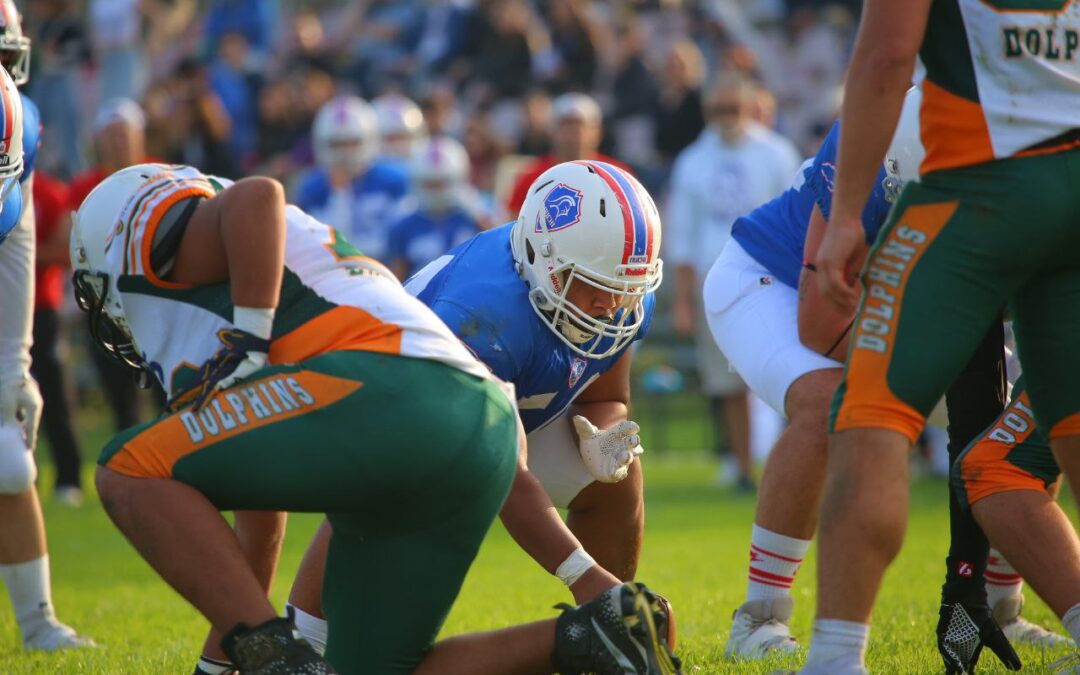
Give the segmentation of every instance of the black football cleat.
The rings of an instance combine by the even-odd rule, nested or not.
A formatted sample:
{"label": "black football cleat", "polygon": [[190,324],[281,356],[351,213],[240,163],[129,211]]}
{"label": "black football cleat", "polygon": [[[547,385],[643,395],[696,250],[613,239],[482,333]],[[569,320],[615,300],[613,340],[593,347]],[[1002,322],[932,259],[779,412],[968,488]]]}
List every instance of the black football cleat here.
{"label": "black football cleat", "polygon": [[593,600],[576,607],[562,605],[564,610],[557,620],[553,663],[561,675],[581,675],[587,673],[599,675],[681,675],[681,665],[667,645],[668,623],[667,613],[658,598],[641,583],[624,583],[607,591]]}
{"label": "black football cleat", "polygon": [[222,648],[241,675],[338,675],[336,671],[324,660],[296,630],[291,617],[272,619],[254,627],[240,623],[225,635],[221,643]]}

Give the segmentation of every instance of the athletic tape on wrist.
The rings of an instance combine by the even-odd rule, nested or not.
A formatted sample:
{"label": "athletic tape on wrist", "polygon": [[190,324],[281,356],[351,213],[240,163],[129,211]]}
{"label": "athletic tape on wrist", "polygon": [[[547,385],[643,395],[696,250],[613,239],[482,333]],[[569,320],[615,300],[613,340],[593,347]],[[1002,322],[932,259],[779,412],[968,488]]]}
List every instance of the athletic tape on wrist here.
{"label": "athletic tape on wrist", "polygon": [[233,315],[233,323],[237,328],[267,340],[271,338],[275,308],[263,308],[234,306]]}
{"label": "athletic tape on wrist", "polygon": [[590,569],[597,564],[595,561],[583,548],[579,547],[572,552],[558,567],[555,574],[567,587],[571,586],[575,583]]}

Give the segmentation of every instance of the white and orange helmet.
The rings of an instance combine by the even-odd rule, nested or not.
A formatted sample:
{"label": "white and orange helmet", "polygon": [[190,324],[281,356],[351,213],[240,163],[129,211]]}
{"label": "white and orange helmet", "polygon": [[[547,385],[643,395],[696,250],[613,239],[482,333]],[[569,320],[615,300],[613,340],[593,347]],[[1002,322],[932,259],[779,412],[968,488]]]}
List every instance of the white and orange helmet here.
{"label": "white and orange helmet", "polygon": [[[24,146],[23,141],[24,129],[22,101],[13,79],[6,70],[0,69],[0,106],[2,106],[3,126],[0,132],[0,204],[2,204],[21,177],[24,166]],[[24,196],[29,200],[29,195]]]}
{"label": "white and orange helmet", "polygon": [[[573,161],[559,164],[540,175],[531,186],[511,234],[511,250],[519,274],[529,287],[529,298],[534,310],[573,351],[585,357],[598,359],[613,355],[630,343],[646,319],[643,298],[658,288],[662,279],[660,216],[650,195],[634,177],[613,165],[596,161]],[[594,318],[567,300],[567,290],[577,281],[617,294],[619,301],[613,320]]]}
{"label": "white and orange helmet", "polygon": [[342,169],[351,175],[358,175],[364,172],[378,154],[378,135],[375,114],[371,106],[362,99],[355,96],[337,96],[323,105],[316,116],[312,131],[315,160],[321,167]]}

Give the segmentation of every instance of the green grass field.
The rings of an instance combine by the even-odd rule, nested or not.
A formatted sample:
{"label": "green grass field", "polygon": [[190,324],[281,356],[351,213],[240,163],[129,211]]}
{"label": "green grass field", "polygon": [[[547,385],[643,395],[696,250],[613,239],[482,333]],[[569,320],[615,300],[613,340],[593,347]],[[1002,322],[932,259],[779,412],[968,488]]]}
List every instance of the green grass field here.
{"label": "green grass field", "polygon": [[[648,522],[639,578],[667,596],[675,604],[680,645],[686,673],[767,673],[777,667],[798,665],[795,660],[757,665],[737,664],[724,659],[723,651],[732,611],[743,600],[754,499],[713,485],[716,463],[695,449],[711,444],[703,403],[686,393],[663,400],[639,397],[633,416],[643,424]],[[23,653],[7,600],[0,600],[0,675],[52,674],[139,675],[190,674],[207,629],[205,621],[153,573],[110,523],[93,493],[78,510],[52,502],[47,446],[38,450],[53,573],[54,601],[61,619],[98,640],[101,649],[52,655]],[[923,478],[913,485],[912,516],[904,550],[886,580],[871,636],[870,665],[874,673],[942,673],[933,633],[948,536],[944,481]],[[556,615],[553,604],[572,600],[568,592],[521,551],[497,522],[479,555],[445,627],[444,635],[496,628]],[[319,518],[311,515],[292,515],[272,599],[282,607],[294,572]],[[795,585],[796,603],[793,630],[804,642],[808,640],[813,611],[815,565],[812,552]],[[108,437],[100,400],[89,400],[81,408],[80,427],[86,430],[84,452],[92,458]],[[1063,654],[1020,650],[1027,672],[1048,672],[1047,664]],[[1060,629],[1058,622],[1038,598],[1028,593],[1027,618]],[[989,654],[982,662],[979,673],[1006,673]],[[87,485],[92,486],[92,467],[86,467]]]}
{"label": "green grass field", "polygon": [[[55,604],[62,619],[94,637],[102,646],[98,650],[52,655],[24,655],[19,648],[17,629],[9,610],[0,611],[0,674],[52,673],[139,674],[189,673],[207,624],[156,577],[113,528],[93,496],[80,510],[53,504],[46,493],[45,504],[53,568]],[[766,673],[784,662],[761,665],[734,664],[722,656],[731,610],[740,603],[744,588],[752,499],[712,486],[713,463],[692,453],[656,453],[646,465],[648,511],[647,530],[640,578],[667,595],[677,610],[681,654],[688,673]],[[932,637],[947,534],[944,482],[926,479],[914,484],[911,526],[903,553],[891,571],[878,606],[869,659],[875,673],[941,673]],[[492,628],[554,615],[553,604],[570,599],[563,588],[523,554],[497,524],[484,546],[446,626],[445,634]],[[292,518],[273,598],[280,607],[308,537],[319,521],[305,514]],[[794,631],[806,639],[813,613],[813,558],[799,574]],[[1027,672],[1047,672],[1047,664],[1060,655],[1021,650]],[[1033,620],[1058,625],[1042,602],[1029,593],[1026,615]],[[1006,672],[987,656],[979,672]]]}

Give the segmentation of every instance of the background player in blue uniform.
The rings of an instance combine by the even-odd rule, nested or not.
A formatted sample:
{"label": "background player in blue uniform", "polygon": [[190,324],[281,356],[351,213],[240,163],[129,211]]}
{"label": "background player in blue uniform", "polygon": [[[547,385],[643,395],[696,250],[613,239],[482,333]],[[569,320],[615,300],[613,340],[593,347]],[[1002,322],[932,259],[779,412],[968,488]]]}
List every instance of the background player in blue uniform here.
{"label": "background player in blue uniform", "polygon": [[408,177],[405,169],[395,162],[377,159],[379,148],[375,114],[367,103],[355,96],[339,96],[326,103],[319,111],[312,130],[317,166],[300,178],[292,201],[301,209],[346,235],[349,241],[370,256],[385,261],[388,227],[393,221],[408,189]]}
{"label": "background player in blue uniform", "polygon": [[0,237],[10,234],[0,245],[0,328],[0,524],[0,576],[8,591],[25,648],[50,650],[94,644],[57,620],[51,600],[51,586],[44,523],[35,486],[36,466],[33,457],[42,403],[36,383],[29,374],[33,300],[35,233],[32,199],[32,173],[40,136],[40,118],[35,104],[16,90],[16,82],[26,83],[30,41],[22,35],[17,12],[10,0],[0,3],[0,60],[5,66],[0,77],[0,105],[3,109],[0,155]]}
{"label": "background player in blue uniform", "polygon": [[483,217],[476,192],[468,182],[469,170],[469,158],[463,146],[451,137],[444,136],[422,141],[410,164],[411,208],[404,209],[404,215],[390,228],[387,255],[388,266],[402,281],[447,251],[471,238],[480,230]]}
{"label": "background player in blue uniform", "polygon": [[[579,603],[636,574],[644,521],[638,426],[627,419],[630,385],[631,343],[645,336],[653,311],[655,290],[661,282],[660,223],[653,200],[636,180],[613,165],[592,161],[562,163],[542,174],[533,184],[517,221],[483,233],[434,261],[409,280],[405,287],[426,303],[499,378],[514,384],[520,417],[527,435],[527,450],[501,516],[509,532],[536,561],[567,584]],[[325,633],[325,624],[317,618],[326,532],[325,527],[301,567],[289,601],[299,609],[297,627],[314,643]],[[555,506],[569,509],[565,524]]]}
{"label": "background player in blue uniform", "polygon": [[[840,379],[850,317],[840,316],[801,288],[800,277],[810,272],[803,267],[804,251],[814,251],[830,208],[839,128],[836,123],[815,156],[801,165],[789,190],[735,222],[731,239],[707,276],[703,291],[708,321],[717,343],[742,377],[758,396],[790,421],[773,450],[763,473],[751,543],[747,600],[735,613],[726,651],[739,658],[760,658],[771,652],[791,652],[799,649],[787,625],[793,606],[790,589],[816,527],[818,500],[824,481],[827,413],[832,395]],[[885,220],[902,179],[916,176],[917,159],[898,155],[895,145],[862,214],[867,245],[873,241]],[[904,138],[917,146],[917,130]]]}

